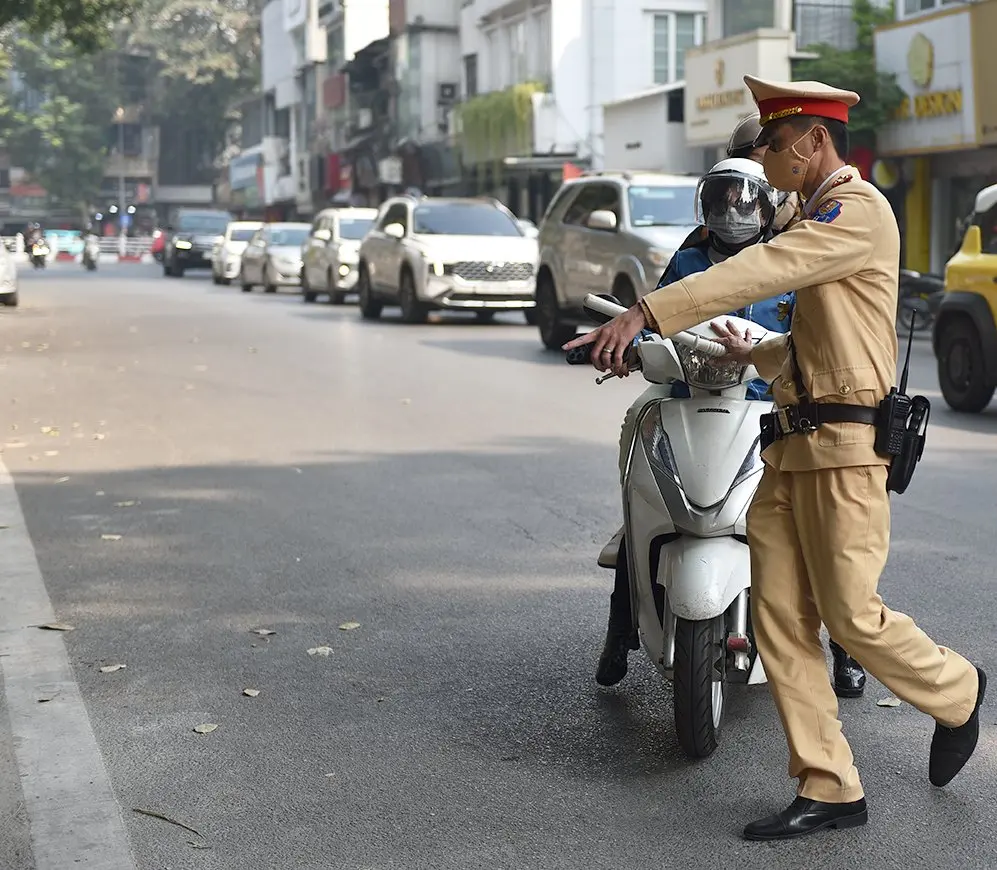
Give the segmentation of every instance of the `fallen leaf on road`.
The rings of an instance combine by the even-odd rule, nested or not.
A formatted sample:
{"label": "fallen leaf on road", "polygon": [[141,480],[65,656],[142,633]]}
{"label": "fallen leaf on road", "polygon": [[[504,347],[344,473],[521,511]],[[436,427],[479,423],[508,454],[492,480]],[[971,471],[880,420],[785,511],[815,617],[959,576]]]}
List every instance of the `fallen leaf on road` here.
{"label": "fallen leaf on road", "polygon": [[124,501],[116,502],[115,505],[117,507],[128,507],[137,505],[139,502],[135,500],[128,500]]}
{"label": "fallen leaf on road", "polygon": [[360,623],[351,621],[350,622],[346,622],[338,626],[339,629],[345,631],[353,630],[360,627]]}
{"label": "fallen leaf on road", "polygon": [[104,496],[106,492],[102,491],[96,491],[95,495],[98,496]]}
{"label": "fallen leaf on road", "polygon": [[877,706],[884,707],[898,707],[903,703],[898,697],[887,697],[889,698],[884,698],[877,701]]}
{"label": "fallen leaf on road", "polygon": [[324,773],[324,777],[328,778],[336,776],[335,775],[335,773],[326,773],[325,775]]}
{"label": "fallen leaf on road", "polygon": [[258,353],[257,348],[251,346],[250,348],[249,346],[249,352],[252,353]]}
{"label": "fallen leaf on road", "polygon": [[43,453],[47,457],[52,457],[60,455],[58,450],[48,450]]}
{"label": "fallen leaf on road", "polygon": [[50,346],[46,343],[42,343],[37,346],[36,349],[37,352],[41,352],[47,350]]}
{"label": "fallen leaf on road", "polygon": [[218,724],[207,723],[198,725],[193,728],[193,732],[200,734],[207,734],[212,732],[218,728]]}
{"label": "fallen leaf on road", "polygon": [[5,443],[5,447],[13,449],[16,448],[22,448],[27,446],[25,442],[17,440],[10,440]]}
{"label": "fallen leaf on road", "polygon": [[400,400],[402,405],[410,405],[413,401],[409,398],[404,398]]}
{"label": "fallen leaf on road", "polygon": [[73,422],[71,428],[75,430],[81,428],[81,424],[78,422]]}
{"label": "fallen leaf on road", "polygon": [[58,696],[58,692],[54,693],[54,694],[37,698],[37,703],[44,703],[49,702]]}
{"label": "fallen leaf on road", "polygon": [[292,467],[291,471],[292,469],[295,473],[302,474],[303,472],[301,468],[297,467]]}
{"label": "fallen leaf on road", "polygon": [[42,426],[39,431],[43,434],[49,434],[54,431],[58,431],[56,427],[48,426]]}
{"label": "fallen leaf on road", "polygon": [[69,481],[71,477],[65,476],[64,476],[57,479],[55,483],[64,483]]}
{"label": "fallen leaf on road", "polygon": [[208,367],[205,365],[198,365],[194,367],[195,372],[196,371],[201,372],[207,371]]}
{"label": "fallen leaf on road", "polygon": [[318,656],[327,657],[331,654],[332,650],[329,646],[320,646],[308,649],[308,655],[313,656]]}
{"label": "fallen leaf on road", "polygon": [[268,629],[260,628],[250,629],[251,632],[260,636],[266,636],[275,635],[276,631]]}
{"label": "fallen leaf on road", "polygon": [[167,816],[154,811],[138,808],[133,808],[134,812],[161,820],[179,827],[190,832],[203,839],[205,839],[203,835],[195,829],[185,824]]}
{"label": "fallen leaf on road", "polygon": [[126,664],[114,664],[100,667],[100,672],[105,673],[112,673],[126,668]]}
{"label": "fallen leaf on road", "polygon": [[104,440],[106,436],[102,433],[94,433],[93,438],[93,440]]}
{"label": "fallen leaf on road", "polygon": [[260,690],[249,688],[243,689],[243,695],[250,697],[256,697],[260,694]]}
{"label": "fallen leaf on road", "polygon": [[57,631],[71,631],[75,630],[75,627],[67,623],[55,622],[43,624],[37,626],[39,629]]}
{"label": "fallen leaf on road", "polygon": [[31,345],[30,342],[21,342],[21,347],[24,348],[30,348]]}
{"label": "fallen leaf on road", "polygon": [[210,845],[206,843],[199,843],[195,841],[187,841],[188,845],[196,849],[205,849],[203,850],[211,849]]}
{"label": "fallen leaf on road", "polygon": [[6,530],[10,528],[8,525],[4,525],[0,524],[0,530]]}
{"label": "fallen leaf on road", "polygon": [[108,534],[106,533],[101,535],[101,540],[108,541],[119,541],[122,539],[122,535],[118,534]]}
{"label": "fallen leaf on road", "polygon": [[29,461],[33,462],[38,460],[39,458],[37,455],[33,454],[27,457]]}

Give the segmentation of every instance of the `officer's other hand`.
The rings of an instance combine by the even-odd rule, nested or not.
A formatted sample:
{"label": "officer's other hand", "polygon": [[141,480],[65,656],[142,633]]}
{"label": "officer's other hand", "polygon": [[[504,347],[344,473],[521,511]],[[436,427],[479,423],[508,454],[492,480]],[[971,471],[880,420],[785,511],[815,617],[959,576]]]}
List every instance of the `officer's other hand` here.
{"label": "officer's other hand", "polygon": [[627,377],[629,369],[624,359],[624,353],[631,347],[634,338],[648,325],[643,310],[639,304],[632,307],[606,324],[563,345],[562,349],[567,350],[588,344],[593,344],[590,358],[595,368],[600,371],[611,370],[613,374],[619,377]]}
{"label": "officer's other hand", "polygon": [[745,330],[743,337],[732,321],[728,320],[724,326],[712,321],[711,326],[717,337],[717,341],[727,349],[727,353],[724,359],[734,360],[745,365],[750,364],[750,354],[755,344],[751,338],[750,328]]}

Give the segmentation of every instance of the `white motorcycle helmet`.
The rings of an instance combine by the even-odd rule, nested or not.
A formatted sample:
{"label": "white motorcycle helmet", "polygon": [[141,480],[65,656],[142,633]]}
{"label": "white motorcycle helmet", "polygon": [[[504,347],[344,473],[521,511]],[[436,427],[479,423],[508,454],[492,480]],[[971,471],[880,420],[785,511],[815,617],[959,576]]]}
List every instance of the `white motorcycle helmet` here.
{"label": "white motorcycle helmet", "polygon": [[722,253],[730,255],[761,240],[771,231],[778,205],[778,194],[766,179],[762,165],[748,158],[727,158],[717,163],[700,180],[696,194],[696,220],[709,231],[711,244]]}

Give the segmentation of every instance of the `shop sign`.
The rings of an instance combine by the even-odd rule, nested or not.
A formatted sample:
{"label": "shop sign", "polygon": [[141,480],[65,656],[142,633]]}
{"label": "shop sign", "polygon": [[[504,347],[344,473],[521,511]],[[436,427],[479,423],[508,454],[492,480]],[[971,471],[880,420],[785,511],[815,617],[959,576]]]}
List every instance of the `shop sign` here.
{"label": "shop sign", "polygon": [[981,84],[976,90],[976,104],[978,135],[979,145],[997,145],[997,89],[990,84],[997,81],[997,51],[994,46],[994,35],[997,31],[997,0],[972,4],[970,10],[973,68],[973,82]]}
{"label": "shop sign", "polygon": [[878,69],[882,72],[893,73],[906,96],[894,115],[894,121],[879,132],[878,143],[881,154],[895,155],[974,147],[977,141],[974,102],[970,22],[969,10],[965,9],[899,25],[888,25],[875,32],[875,47]]}
{"label": "shop sign", "polygon": [[691,146],[721,146],[726,144],[732,130],[739,120],[757,110],[754,101],[743,81],[743,75],[748,74],[772,80],[787,80],[791,79],[789,58],[792,50],[792,34],[773,30],[757,30],[687,50],[685,57],[685,130],[687,144]]}

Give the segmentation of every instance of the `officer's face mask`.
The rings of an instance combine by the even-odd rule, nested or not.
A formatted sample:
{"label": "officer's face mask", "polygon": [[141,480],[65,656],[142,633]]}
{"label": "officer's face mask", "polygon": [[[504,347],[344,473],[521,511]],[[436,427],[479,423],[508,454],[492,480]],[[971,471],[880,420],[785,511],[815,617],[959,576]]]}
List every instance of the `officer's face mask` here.
{"label": "officer's face mask", "polygon": [[814,128],[811,128],[788,147],[775,152],[770,146],[763,156],[763,169],[770,184],[778,190],[790,192],[800,192],[807,174],[813,155],[806,157],[800,154],[796,146],[811,134]]}
{"label": "officer's face mask", "polygon": [[742,214],[736,207],[732,206],[725,212],[710,215],[707,220],[706,225],[709,232],[715,235],[728,246],[737,247],[745,244],[753,240],[762,233],[762,222],[760,213],[757,209],[749,214]]}

